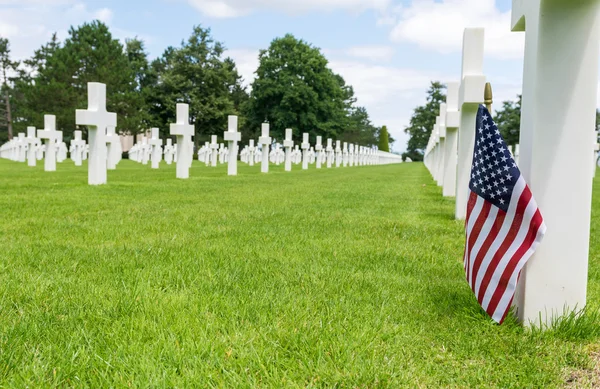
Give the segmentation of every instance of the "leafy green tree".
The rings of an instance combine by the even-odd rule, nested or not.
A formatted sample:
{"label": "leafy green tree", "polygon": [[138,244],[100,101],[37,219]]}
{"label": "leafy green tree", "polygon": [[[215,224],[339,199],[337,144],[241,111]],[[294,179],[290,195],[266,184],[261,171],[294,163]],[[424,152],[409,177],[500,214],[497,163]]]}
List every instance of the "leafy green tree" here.
{"label": "leafy green tree", "polygon": [[348,117],[347,118],[347,123],[342,133],[338,135],[337,139],[344,142],[366,146],[374,146],[378,144],[378,128],[374,126],[370,120],[367,110],[363,107],[356,107],[351,109]]}
{"label": "leafy green tree", "polygon": [[496,111],[495,121],[501,134],[508,145],[514,145],[519,143],[520,133],[520,124],[521,110],[522,96],[518,95],[518,101],[504,101],[502,104],[502,108]]}
{"label": "leafy green tree", "polygon": [[389,134],[386,126],[383,126],[380,131],[379,134],[379,147],[378,147],[380,151],[389,152],[390,152],[389,139]]}
{"label": "leafy green tree", "polygon": [[415,161],[422,161],[424,157],[424,153],[426,148],[432,131],[436,121],[436,118],[439,114],[439,108],[441,103],[445,102],[445,85],[436,81],[432,82],[427,92],[427,101],[424,106],[420,106],[415,109],[410,121],[410,125],[404,130],[410,137],[407,147],[407,151],[403,155],[404,159],[409,158]]}
{"label": "leafy green tree", "polygon": [[118,128],[119,132],[129,132],[122,124],[128,125],[129,119],[135,116],[140,108],[135,99],[131,99],[136,87],[134,74],[123,46],[118,40],[113,38],[107,26],[101,22],[95,21],[69,30],[69,35],[63,45],[58,44],[55,35],[48,44],[37,51],[28,63],[33,70],[20,81],[19,89],[23,97],[23,108],[18,113],[27,120],[27,125],[43,126],[43,114],[54,114],[57,118],[57,128],[62,131],[65,139],[70,140],[76,128],[74,110],[87,108],[87,82],[101,82],[107,85],[107,109],[117,113],[120,121]]}
{"label": "leafy green tree", "polygon": [[11,71],[12,72],[16,71],[20,62],[12,61],[10,55],[10,44],[8,39],[0,37],[0,127],[5,127],[7,131],[7,139],[9,140],[13,138],[13,124],[11,106],[11,85],[9,85]]}
{"label": "leafy green tree", "polygon": [[168,47],[161,57],[152,62],[148,81],[154,83],[149,94],[149,106],[152,124],[161,129],[166,136],[169,124],[175,121],[176,103],[186,103],[190,105],[190,120],[195,123],[196,145],[207,140],[211,134],[221,134],[226,130],[227,116],[239,114],[237,110],[244,102],[244,90],[234,62],[230,59],[224,57],[224,46],[212,38],[210,29],[205,29],[197,25],[188,40],[178,48]]}
{"label": "leafy green tree", "polygon": [[302,133],[308,133],[312,136],[320,135],[337,139],[351,123],[348,119],[353,101],[353,90],[346,85],[342,77],[333,73],[328,67],[328,62],[319,49],[289,34],[281,38],[273,40],[269,48],[260,52],[259,63],[247,110],[248,125],[258,131],[262,122],[267,121],[271,124],[272,135],[277,139],[282,139],[286,128],[294,128],[295,136],[298,140]]}
{"label": "leafy green tree", "polygon": [[144,42],[136,38],[132,39],[127,39],[125,43],[125,52],[127,59],[128,67],[127,71],[131,72],[130,85],[120,97],[120,103],[125,104],[125,108],[118,122],[122,133],[127,133],[134,136],[135,140],[137,134],[145,132],[151,125],[151,117],[148,111],[148,107],[150,99],[150,88],[152,85],[152,81],[149,75],[149,63],[145,49]]}

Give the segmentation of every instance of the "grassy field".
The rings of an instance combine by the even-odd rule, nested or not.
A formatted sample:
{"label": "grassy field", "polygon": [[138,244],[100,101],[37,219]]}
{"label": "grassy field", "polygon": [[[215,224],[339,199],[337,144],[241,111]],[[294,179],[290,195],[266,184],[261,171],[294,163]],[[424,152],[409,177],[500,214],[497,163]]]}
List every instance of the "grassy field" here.
{"label": "grassy field", "polygon": [[[453,220],[453,201],[444,199],[421,164],[355,168],[283,172],[281,166],[262,176],[258,167],[241,166],[239,177],[226,177],[226,167],[208,168],[194,161],[190,181],[176,181],[174,165],[157,171],[125,160],[109,176],[108,186],[87,187],[87,170],[65,162],[53,173],[0,159],[0,387],[178,387],[277,388],[281,387],[350,388],[445,387],[552,387],[593,385],[594,355],[600,351],[597,315],[591,315],[547,333],[525,331],[512,319],[502,326],[494,325],[479,308],[464,279],[462,267],[463,224]],[[591,309],[600,308],[600,185],[595,185],[589,300]]]}

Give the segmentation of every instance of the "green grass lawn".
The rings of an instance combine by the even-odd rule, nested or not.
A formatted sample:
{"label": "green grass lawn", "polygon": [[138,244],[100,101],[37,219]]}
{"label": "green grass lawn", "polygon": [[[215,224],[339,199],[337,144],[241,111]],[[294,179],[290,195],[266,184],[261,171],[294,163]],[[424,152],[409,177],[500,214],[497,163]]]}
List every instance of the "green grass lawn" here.
{"label": "green grass lawn", "polygon": [[[498,327],[479,308],[463,277],[463,224],[453,220],[453,200],[444,199],[422,164],[344,168],[286,172],[273,165],[271,174],[261,175],[259,166],[240,165],[239,177],[226,177],[226,167],[208,168],[195,161],[188,181],[175,180],[175,165],[157,171],[125,160],[110,174],[108,186],[88,187],[86,168],[77,168],[69,161],[59,165],[55,173],[0,159],[0,387],[187,387],[268,388],[291,387],[349,388],[404,387],[561,387],[574,377],[588,377],[594,369],[593,355],[600,350],[593,314],[574,327],[542,333],[525,331],[513,319]],[[600,221],[593,217],[589,304],[595,310],[600,308]],[[600,182],[595,187],[594,216],[600,211]]]}

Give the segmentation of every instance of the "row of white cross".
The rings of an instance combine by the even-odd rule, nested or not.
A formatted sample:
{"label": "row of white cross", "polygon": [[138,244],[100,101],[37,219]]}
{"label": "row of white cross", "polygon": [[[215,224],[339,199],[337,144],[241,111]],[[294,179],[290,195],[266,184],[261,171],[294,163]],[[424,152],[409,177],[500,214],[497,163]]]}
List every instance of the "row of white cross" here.
{"label": "row of white cross", "polygon": [[[88,156],[88,184],[93,185],[101,185],[107,183],[107,170],[114,170],[121,159],[122,151],[120,139],[115,130],[117,123],[117,115],[106,111],[106,85],[99,83],[88,83],[88,110],[76,110],[76,125],[87,126],[89,145],[83,141],[81,131],[75,131],[75,137],[71,144],[71,156],[77,166]],[[192,165],[194,146],[192,140],[196,130],[189,120],[189,106],[185,104],[176,104],[176,123],[170,125],[170,134],[178,138],[175,146],[169,138],[163,152],[163,141],[159,136],[159,130],[153,127],[151,139],[144,138],[129,151],[130,159],[145,164],[152,160],[152,168],[158,169],[164,153],[166,164],[177,162],[176,177],[180,179],[189,179],[189,170]],[[381,152],[375,149],[344,143],[343,148],[338,140],[334,149],[332,139],[327,139],[327,147],[322,146],[322,137],[318,136],[313,150],[309,142],[309,134],[305,133],[301,144],[303,169],[308,169],[309,160],[314,160],[318,169],[324,164],[329,168],[333,166],[351,166],[377,164],[402,163],[402,156]],[[55,171],[57,155],[59,162],[66,158],[66,146],[62,140],[62,132],[56,130],[56,118],[52,115],[46,115],[44,129],[39,131],[35,137],[35,128],[29,128],[27,138],[22,134],[16,139],[0,147],[0,155],[17,153],[15,159],[20,159],[22,151],[28,150],[22,145],[44,141],[45,171]],[[238,116],[228,116],[228,130],[223,134],[228,146],[219,148],[216,135],[212,135],[212,143],[206,143],[198,152],[199,159],[209,160],[214,167],[219,155],[222,163],[227,161],[229,176],[237,176],[237,161],[240,154],[252,165],[255,161],[254,155],[258,152],[253,139],[241,154],[238,149],[238,144],[241,140],[241,134],[238,130]],[[283,145],[285,152],[281,151],[279,143],[269,152],[272,141],[269,132],[270,126],[266,122],[262,126],[262,136],[257,140],[261,147],[262,172],[269,172],[269,159],[278,164],[284,162],[286,171],[291,171],[293,158],[299,158],[299,149],[295,153],[292,137],[292,129],[287,129]],[[252,154],[253,158],[247,158],[246,154]]]}
{"label": "row of white cross", "polygon": [[[333,140],[327,139],[327,147],[322,147],[322,137],[318,135],[315,147],[310,146],[308,132],[303,135],[302,152],[299,145],[295,145],[292,139],[292,130],[288,128],[282,150],[281,144],[263,144],[257,148],[254,140],[249,140],[249,145],[244,147],[240,153],[240,161],[252,166],[256,163],[261,163],[263,152],[268,154],[263,171],[268,172],[268,162],[278,165],[285,162],[285,171],[291,171],[292,164],[303,164],[303,170],[308,169],[309,164],[316,164],[317,169],[325,165],[330,168],[334,165],[338,167],[381,164],[385,162],[401,162],[401,158],[397,156],[390,157],[382,156],[377,150],[344,142],[336,141],[336,148],[333,147]],[[152,128],[151,133],[151,138],[142,137],[141,143],[135,144],[129,152],[129,159],[144,164],[151,162],[153,169],[158,169],[163,156],[165,161],[168,165],[178,161],[177,146],[172,144],[172,139],[168,139],[163,151],[162,147],[163,143],[159,136],[158,128]],[[217,143],[217,135],[211,135],[211,142],[206,142],[197,152],[198,161],[203,162],[208,166],[229,163],[230,150],[224,143]],[[262,127],[268,132],[268,123]]]}
{"label": "row of white cross", "polygon": [[27,127],[27,134],[19,132],[18,137],[0,146],[0,158],[4,158],[19,162],[27,162],[29,166],[35,167],[38,160],[44,160],[44,169],[47,171],[56,171],[56,162],[60,163],[67,159],[67,152],[69,152],[72,159],[78,167],[81,165],[83,160],[87,159],[88,149],[86,144],[81,138],[81,131],[75,131],[75,139],[71,141],[70,149],[68,149],[62,138],[62,131],[55,131],[55,117],[52,115],[45,115],[45,129],[36,131],[36,127]]}
{"label": "row of white cross", "polygon": [[[515,304],[519,319],[527,324],[548,324],[555,318],[585,307],[587,290],[592,184],[598,147],[596,128],[596,117],[600,24],[600,0],[579,1],[565,0],[513,0],[512,31],[526,31],[522,102],[520,148],[514,151],[521,173],[533,192],[548,228],[544,240],[521,274]],[[456,197],[455,218],[464,221],[466,214],[469,182],[475,136],[477,109],[484,101],[485,76],[483,72],[484,29],[467,29],[464,34],[461,82],[448,83],[447,103],[442,106],[426,152],[425,162],[434,177],[443,187],[443,195]]]}

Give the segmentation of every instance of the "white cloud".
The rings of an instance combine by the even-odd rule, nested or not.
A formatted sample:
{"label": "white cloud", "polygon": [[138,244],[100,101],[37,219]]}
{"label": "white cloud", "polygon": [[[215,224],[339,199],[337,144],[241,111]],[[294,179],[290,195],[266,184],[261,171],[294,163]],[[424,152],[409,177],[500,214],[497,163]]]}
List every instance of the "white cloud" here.
{"label": "white cloud", "polygon": [[[374,64],[369,61],[351,56],[360,48],[351,48],[340,50],[323,50],[330,60],[330,68],[335,72],[341,75],[354,88],[358,105],[366,107],[374,124],[378,126],[387,125],[391,135],[397,140],[393,147],[395,151],[404,151],[408,139],[403,130],[408,125],[413,109],[417,106],[425,103],[425,93],[431,80],[448,80],[447,76],[437,72],[430,72],[387,65]],[[225,54],[235,60],[239,72],[244,78],[247,86],[255,79],[255,72],[258,66],[258,49],[230,49]]]}
{"label": "white cloud", "polygon": [[75,0],[0,0],[0,34],[10,40],[12,56],[16,59],[21,60],[32,56],[34,51],[49,41],[54,32],[58,33],[59,39],[63,40],[66,36],[69,28],[97,19],[107,23],[111,22],[113,15],[112,10],[105,8],[91,9],[83,3]]}
{"label": "white cloud", "polygon": [[219,18],[231,18],[247,15],[259,10],[273,10],[283,12],[290,14],[298,14],[313,11],[327,12],[340,9],[358,12],[368,9],[384,10],[390,4],[391,0],[187,0],[191,5],[202,13],[210,17]]}
{"label": "white cloud", "polygon": [[440,72],[436,72],[392,66],[375,65],[355,60],[343,59],[339,60],[334,58],[330,63],[331,68],[342,76],[354,88],[358,105],[366,107],[374,124],[378,126],[386,125],[390,133],[397,141],[392,148],[396,151],[404,151],[408,140],[408,136],[404,133],[404,129],[408,124],[414,108],[425,103],[425,93],[431,81],[436,80],[446,81],[448,77]]}
{"label": "white cloud", "polygon": [[235,61],[238,72],[242,77],[244,81],[244,85],[249,86],[255,78],[255,71],[257,70],[259,62],[258,58],[259,50],[257,49],[230,49],[225,52],[225,55],[231,57]]}
{"label": "white cloud", "polygon": [[441,1],[429,0],[413,0],[409,6],[398,7],[382,17],[381,24],[391,24],[391,18],[395,17],[396,21],[391,31],[390,36],[393,41],[414,43],[425,49],[434,50],[442,53],[459,52],[462,47],[462,38],[464,29],[468,27],[484,27],[486,31],[485,53],[498,59],[513,59],[522,58],[524,49],[524,35],[511,32],[511,11],[502,12],[495,6],[495,0],[445,0]]}
{"label": "white cloud", "polygon": [[356,47],[352,47],[346,50],[347,55],[353,57],[365,59],[373,61],[387,61],[391,60],[395,52],[395,48],[388,46],[358,46]]}

